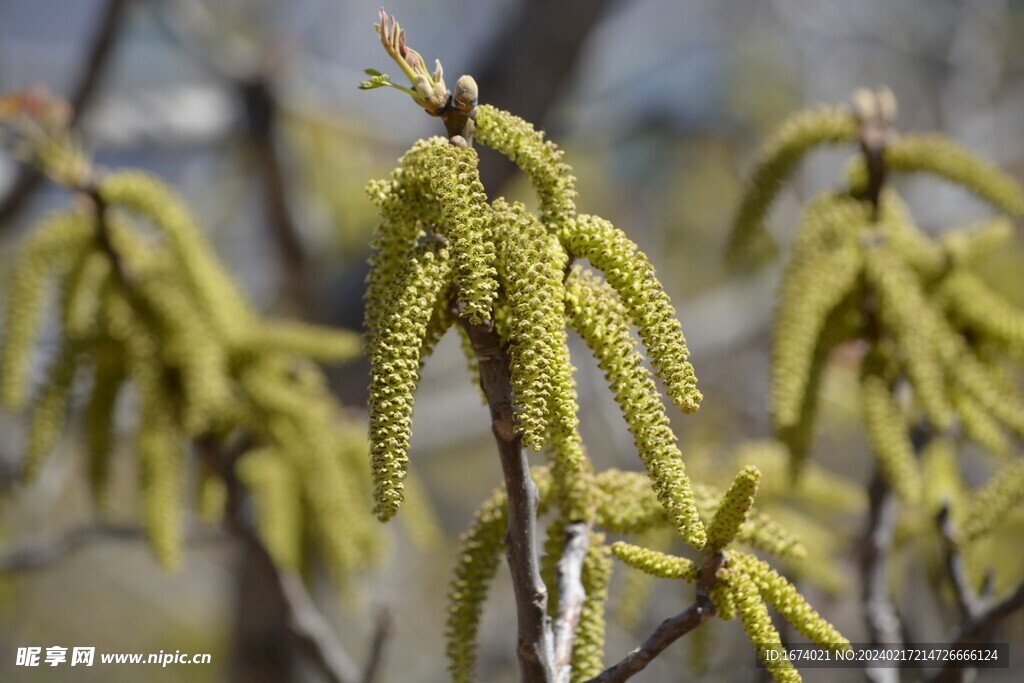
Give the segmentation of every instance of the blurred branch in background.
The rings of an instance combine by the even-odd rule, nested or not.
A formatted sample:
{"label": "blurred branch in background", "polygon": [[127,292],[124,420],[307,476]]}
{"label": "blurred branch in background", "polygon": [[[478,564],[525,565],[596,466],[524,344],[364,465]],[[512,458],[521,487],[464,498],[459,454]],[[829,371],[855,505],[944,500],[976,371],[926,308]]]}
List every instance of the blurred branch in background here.
{"label": "blurred branch in background", "polygon": [[[512,113],[543,128],[548,114],[557,104],[567,89],[588,37],[601,20],[610,4],[610,0],[564,0],[560,2],[547,2],[543,0],[521,0],[517,15],[488,45],[488,50],[473,72],[478,83],[483,84],[482,101]],[[492,154],[480,159],[481,182],[496,193],[511,176],[515,167]]]}
{"label": "blurred branch in background", "polygon": [[[146,531],[140,527],[132,525],[121,525],[103,521],[97,521],[73,528],[54,539],[30,544],[7,551],[0,555],[0,572],[23,572],[39,569],[65,558],[76,551],[95,541],[120,541],[141,542],[146,539]],[[189,530],[187,542],[193,543],[222,540],[223,536],[214,530],[197,528]]]}
{"label": "blurred branch in background", "polygon": [[276,247],[284,277],[283,291],[286,299],[304,319],[311,319],[315,307],[312,265],[302,241],[301,232],[291,209],[287,179],[288,153],[278,125],[281,106],[273,83],[280,69],[280,53],[269,30],[261,26],[256,29],[259,40],[250,42],[214,15],[203,0],[186,0],[179,2],[154,1],[154,9],[160,25],[185,53],[197,57],[204,67],[225,81],[240,104],[244,119],[242,143],[253,153],[256,174],[262,187],[261,194],[266,212],[265,223]]}
{"label": "blurred branch in background", "polygon": [[[112,54],[117,43],[128,5],[127,0],[110,0],[103,15],[99,20],[95,35],[84,61],[84,66],[69,98],[72,115],[70,126],[74,127],[79,123],[110,63]],[[23,165],[6,194],[0,201],[0,230],[11,223],[41,186],[44,176],[37,170]]]}

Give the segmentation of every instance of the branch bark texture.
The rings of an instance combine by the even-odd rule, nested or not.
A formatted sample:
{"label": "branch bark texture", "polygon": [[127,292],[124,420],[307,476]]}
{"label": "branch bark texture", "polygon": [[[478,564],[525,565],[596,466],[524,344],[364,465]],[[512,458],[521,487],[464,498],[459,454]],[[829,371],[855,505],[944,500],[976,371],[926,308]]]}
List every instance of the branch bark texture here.
{"label": "branch bark texture", "polygon": [[517,651],[522,681],[529,683],[548,683],[554,679],[554,650],[547,612],[547,591],[541,576],[536,545],[537,532],[536,517],[538,494],[529,472],[529,464],[515,429],[512,399],[511,373],[508,359],[498,334],[491,324],[471,324],[464,319],[460,319],[468,334],[479,365],[481,387],[489,404],[492,430],[497,444],[507,490],[508,506],[508,522],[505,542],[507,559],[511,573],[517,607],[518,635]]}

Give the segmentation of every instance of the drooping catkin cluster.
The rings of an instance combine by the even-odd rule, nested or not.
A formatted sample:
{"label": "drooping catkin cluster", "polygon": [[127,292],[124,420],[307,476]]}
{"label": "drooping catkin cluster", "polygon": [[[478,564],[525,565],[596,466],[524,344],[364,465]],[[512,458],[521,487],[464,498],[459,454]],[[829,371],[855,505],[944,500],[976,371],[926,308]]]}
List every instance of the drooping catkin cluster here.
{"label": "drooping catkin cluster", "polygon": [[[867,162],[857,158],[851,166],[848,192],[825,192],[806,207],[783,275],[772,345],[772,414],[776,435],[791,447],[794,469],[799,469],[811,441],[822,372],[830,352],[843,341],[862,340],[869,350],[862,368],[862,400],[866,432],[883,476],[905,501],[920,500],[921,484],[919,461],[910,437],[910,425],[922,422],[939,435],[959,424],[964,434],[990,451],[1007,451],[1006,429],[1024,435],[1024,397],[998,370],[1007,362],[1020,362],[1024,314],[990,288],[973,268],[1013,235],[1008,218],[1024,216],[1024,193],[1012,179],[954,143],[936,135],[888,135],[878,152],[886,174],[929,173],[960,185],[1005,214],[974,228],[953,230],[936,239],[920,230],[894,189],[884,187],[873,196]],[[773,194],[802,154],[825,142],[852,142],[858,138],[858,120],[853,111],[837,110],[797,115],[766,150],[758,166],[735,227],[733,246],[738,249],[764,231],[762,222]],[[863,146],[869,144],[870,130],[859,128]]]}
{"label": "drooping catkin cluster", "polygon": [[[679,531],[643,473],[609,469],[592,476],[593,531],[583,574],[586,597],[574,647],[573,680],[584,680],[600,671],[604,637],[604,613],[611,568],[606,564],[609,551],[626,564],[660,578],[679,578],[692,582],[698,579],[698,568],[692,561],[644,546],[620,542],[604,546],[603,533],[634,535],[641,543],[653,533],[667,531],[679,538]],[[471,527],[463,536],[449,595],[450,602],[447,631],[449,665],[455,681],[474,681],[478,632],[484,602],[503,553],[507,516],[505,491],[498,488],[479,510]],[[709,530],[709,545],[715,538],[722,549],[737,544],[790,560],[799,560],[805,553],[799,541],[783,530],[770,516],[751,508],[760,472],[753,468],[744,468],[726,494],[705,485],[694,485],[694,501]],[[540,515],[558,504],[558,490],[549,467],[535,468],[531,474],[538,487]],[[549,543],[544,544],[551,565],[560,557],[564,518],[557,515],[548,528]],[[822,628],[816,616],[801,611],[793,618],[806,622],[806,628]],[[544,575],[550,596],[558,595],[552,571]],[[729,589],[723,583],[716,593],[724,603],[733,600]],[[756,561],[752,555],[736,553]],[[752,572],[763,571],[759,564]],[[720,608],[719,617],[728,614]]]}
{"label": "drooping catkin cluster", "polygon": [[[83,416],[91,479],[97,502],[103,504],[110,475],[116,406],[126,386],[132,385],[137,399],[136,446],[139,460],[142,518],[154,551],[165,567],[176,567],[181,560],[188,441],[249,443],[252,447],[238,459],[236,474],[255,499],[258,531],[276,561],[290,567],[301,563],[304,539],[311,539],[326,564],[339,579],[371,558],[376,542],[366,511],[370,503],[365,472],[366,445],[362,430],[340,412],[315,361],[342,362],[358,355],[361,345],[358,334],[260,318],[221,267],[182,201],[155,177],[131,171],[111,174],[96,183],[92,200],[47,218],[27,236],[8,282],[0,372],[3,402],[10,410],[20,410],[32,395],[24,474],[33,477],[63,431],[75,380],[87,374],[92,384]],[[33,349],[44,321],[44,303],[50,288],[58,290],[61,345],[40,388],[32,390]]]}
{"label": "drooping catkin cluster", "polygon": [[[415,144],[389,179],[370,183],[369,194],[381,211],[366,298],[367,348],[371,360],[370,431],[377,514],[383,521],[394,515],[402,501],[414,395],[424,357],[451,325],[494,325],[509,360],[517,432],[526,446],[550,451],[560,507],[581,515],[588,473],[577,428],[575,380],[567,344],[567,327],[580,332],[591,346],[621,406],[654,489],[676,525],[690,544],[701,548],[705,539],[683,463],[655,384],[630,336],[636,328],[658,377],[675,404],[685,412],[696,411],[700,396],[680,325],[653,268],[634,243],[602,218],[576,214],[574,180],[558,149],[525,121],[484,104],[475,109],[475,139],[510,157],[526,172],[541,201],[539,216],[499,198],[488,205],[479,182],[475,150],[437,138]],[[575,267],[567,277],[570,262],[586,258],[594,270]],[[469,354],[471,370],[477,368],[474,354]]]}
{"label": "drooping catkin cluster", "polygon": [[767,607],[771,605],[783,618],[810,640],[822,647],[836,649],[849,647],[848,641],[826,620],[811,607],[792,584],[769,565],[750,553],[727,549],[732,543],[744,541],[744,529],[760,517],[751,513],[761,472],[755,467],[747,466],[741,470],[726,493],[718,498],[709,522],[707,553],[722,553],[723,561],[713,577],[701,576],[707,569],[688,559],[620,541],[612,544],[611,551],[621,561],[629,566],[652,576],[701,584],[703,590],[710,586],[710,598],[720,619],[730,620],[738,616],[748,637],[758,656],[777,681],[799,681],[800,677],[785,657],[769,657],[768,650],[783,651],[781,637],[772,623]]}

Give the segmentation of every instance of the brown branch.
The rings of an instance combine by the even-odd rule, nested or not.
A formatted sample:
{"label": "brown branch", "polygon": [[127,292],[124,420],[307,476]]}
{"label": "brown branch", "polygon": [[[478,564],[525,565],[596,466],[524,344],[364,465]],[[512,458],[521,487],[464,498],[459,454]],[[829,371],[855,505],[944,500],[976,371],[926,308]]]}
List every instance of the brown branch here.
{"label": "brown branch", "polygon": [[[90,102],[103,75],[107,68],[128,4],[127,0],[110,0],[93,39],[78,80],[69,99],[71,110],[70,127],[74,127],[81,119]],[[29,167],[22,167],[12,186],[0,203],[0,229],[18,215],[41,185],[45,176],[37,170]]]}
{"label": "brown branch", "polygon": [[393,616],[388,608],[384,608],[379,611],[375,630],[361,680],[361,683],[373,683],[378,676],[387,642],[391,635],[393,627]]}
{"label": "brown branch", "polygon": [[[860,567],[862,580],[862,600],[865,619],[870,641],[874,645],[897,645],[902,643],[900,620],[888,592],[888,560],[892,545],[897,512],[897,501],[892,491],[877,470],[869,487],[869,521],[863,544],[863,553]],[[894,669],[869,669],[864,670],[869,679],[877,683],[891,683],[898,680],[898,671]]]}
{"label": "brown branch", "polygon": [[235,82],[235,89],[244,106],[247,125],[246,135],[256,157],[257,169],[263,189],[267,223],[278,251],[284,272],[287,295],[305,317],[309,318],[313,309],[313,288],[311,265],[289,202],[287,175],[278,132],[279,103],[270,80],[262,73],[248,79]]}
{"label": "brown branch", "polygon": [[[953,642],[954,645],[965,645],[983,643],[987,641],[997,626],[1010,615],[1024,607],[1024,583],[1021,583],[1014,592],[1001,601],[983,611],[963,625]],[[958,683],[963,680],[970,667],[965,668],[962,662],[955,662],[949,661],[932,680],[935,683]]]}
{"label": "brown branch", "polygon": [[546,611],[548,593],[541,577],[536,547],[536,515],[538,493],[529,473],[529,464],[515,428],[509,362],[499,336],[491,324],[473,324],[460,317],[460,322],[467,331],[479,365],[480,382],[490,408],[492,430],[497,444],[506,486],[508,503],[508,524],[505,538],[506,554],[512,578],[517,607],[518,637],[517,651],[522,681],[529,683],[552,681],[554,673],[552,636]]}
{"label": "brown branch", "polygon": [[[1024,606],[1024,584],[1020,585],[1017,590],[1002,601],[993,605],[988,605],[988,593],[991,589],[991,572],[986,578],[986,582],[981,593],[976,593],[971,585],[956,538],[956,531],[948,504],[944,504],[937,516],[937,520],[945,549],[944,557],[946,569],[954,588],[961,617],[961,626],[953,641],[953,645],[962,645],[983,643],[988,641],[992,632],[1003,619]],[[965,666],[963,662],[949,662],[931,679],[940,683],[961,683],[975,667]]]}
{"label": "brown branch", "polygon": [[337,641],[333,628],[317,608],[315,602],[308,592],[301,576],[293,570],[278,569],[254,534],[247,533],[244,540],[249,544],[258,544],[265,561],[274,567],[277,584],[286,607],[288,630],[298,645],[317,665],[323,675],[332,683],[354,683],[361,680],[358,667]]}
{"label": "brown branch", "polygon": [[948,502],[943,504],[937,516],[937,520],[944,547],[944,561],[947,573],[952,583],[963,623],[968,623],[975,619],[983,608],[982,602],[971,587],[966,568],[956,540],[956,533]]}
{"label": "brown branch", "polygon": [[[317,666],[328,683],[351,683],[368,680],[338,641],[331,625],[318,609],[301,576],[296,571],[278,567],[247,519],[244,492],[234,472],[234,462],[238,454],[222,454],[212,438],[197,439],[196,445],[203,462],[224,480],[228,494],[226,517],[229,531],[241,541],[264,572],[273,577],[277,595],[284,607],[289,634],[297,645]],[[372,647],[367,669],[372,673],[377,669],[379,656],[387,631],[379,628]]]}
{"label": "brown branch", "polygon": [[570,680],[572,653],[576,630],[580,619],[586,595],[582,580],[582,571],[584,559],[589,549],[589,525],[581,521],[565,525],[565,542],[562,556],[557,566],[558,588],[558,608],[554,626],[554,645],[555,679],[558,683],[566,683]]}
{"label": "brown branch", "polygon": [[724,560],[722,553],[715,553],[705,557],[698,582],[695,600],[688,608],[679,614],[662,622],[646,641],[617,663],[586,683],[618,683],[627,680],[641,671],[656,657],[675,641],[692,631],[715,615],[715,609],[711,599],[711,593],[717,582],[717,573]]}

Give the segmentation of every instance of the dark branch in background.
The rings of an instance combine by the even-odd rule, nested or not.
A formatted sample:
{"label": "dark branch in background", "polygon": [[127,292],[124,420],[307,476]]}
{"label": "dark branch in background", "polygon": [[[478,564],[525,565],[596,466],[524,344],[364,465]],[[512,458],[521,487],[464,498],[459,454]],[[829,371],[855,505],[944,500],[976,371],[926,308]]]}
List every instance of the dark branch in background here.
{"label": "dark branch in background", "polygon": [[956,540],[956,532],[948,502],[943,504],[937,517],[937,523],[943,540],[944,560],[946,570],[954,589],[962,622],[967,623],[975,619],[983,608],[982,600],[975,593],[970,583],[965,564]]}
{"label": "dark branch in background", "polygon": [[589,528],[585,522],[574,522],[565,526],[565,542],[562,556],[557,566],[558,594],[558,608],[553,630],[555,667],[555,683],[566,683],[570,682],[572,653],[575,636],[586,594],[582,581],[582,572],[583,562],[589,547]]}
{"label": "dark branch in background", "polygon": [[290,635],[298,646],[317,666],[320,672],[329,683],[371,683],[379,667],[379,658],[390,630],[386,619],[379,621],[366,669],[362,672],[338,641],[330,624],[318,609],[301,576],[295,571],[278,567],[248,521],[244,491],[234,473],[234,462],[238,453],[224,453],[211,438],[197,440],[196,446],[204,464],[221,477],[227,486],[227,503],[226,518],[229,531],[247,547],[247,556],[258,561],[260,571],[272,577],[277,591],[275,597],[283,606]]}
{"label": "dark branch in background", "polygon": [[[213,439],[208,437],[196,440],[195,445],[203,464],[220,477],[227,489],[226,519],[228,531],[243,543],[247,560],[256,562],[259,573],[270,578],[275,590],[273,601],[282,609],[289,632],[299,648],[307,654],[330,683],[353,683],[366,680],[336,638],[330,624],[317,609],[314,600],[308,593],[301,577],[294,571],[278,567],[252,527],[246,512],[245,493],[235,474],[234,464],[245,446],[222,453]],[[117,281],[132,299],[132,278],[110,242],[107,209],[95,180],[90,180],[88,186],[80,189],[95,202],[97,213],[97,238],[101,247],[111,260]],[[377,655],[373,655],[370,660],[372,667],[377,668]],[[375,640],[374,650],[384,647]]]}
{"label": "dark branch in background", "polygon": [[267,225],[271,230],[285,273],[287,295],[305,317],[309,319],[314,308],[312,274],[309,260],[289,205],[285,166],[280,148],[281,140],[277,132],[279,108],[272,84],[266,75],[261,73],[249,79],[233,82],[235,89],[244,105],[247,139],[255,154],[258,174],[264,190]]}
{"label": "dark branch in background", "polygon": [[541,577],[536,547],[536,516],[538,494],[529,472],[529,464],[514,423],[510,366],[499,336],[492,325],[471,323],[460,317],[460,322],[467,331],[479,364],[480,383],[490,409],[492,430],[497,444],[507,491],[508,519],[505,541],[507,558],[514,588],[518,623],[518,656],[521,679],[527,683],[553,681],[553,644],[547,611],[547,591]]}
{"label": "dark branch in background", "polygon": [[[862,604],[870,642],[874,645],[897,645],[902,643],[900,620],[888,592],[888,565],[897,513],[897,501],[893,492],[877,470],[869,486],[869,522],[863,541],[863,553],[860,566],[862,585]],[[898,669],[868,668],[864,672],[873,683],[893,683],[898,680]]]}
{"label": "dark branch in background", "polygon": [[[943,542],[945,566],[955,592],[961,616],[961,624],[952,641],[953,645],[982,644],[988,642],[993,632],[1000,622],[1024,606],[1024,582],[1015,591],[999,603],[991,604],[992,574],[987,573],[981,593],[977,594],[971,586],[957,540],[956,531],[948,504],[944,504],[937,516],[937,521]],[[958,663],[948,662],[931,680],[936,683],[961,683],[973,673],[974,668]]]}
{"label": "dark branch in background", "polygon": [[373,683],[379,673],[387,643],[393,631],[393,616],[390,610],[382,607],[378,613],[376,626],[361,680],[361,683]]}
{"label": "dark branch in background", "polygon": [[[488,50],[473,74],[487,95],[483,101],[510,112],[541,127],[550,111],[558,104],[583,50],[587,38],[603,17],[610,0],[523,0],[519,5],[517,16],[504,24],[504,30],[488,43]],[[496,155],[483,155],[479,163],[482,183],[491,192],[498,192],[514,171],[514,166]]]}
{"label": "dark branch in background", "polygon": [[[117,42],[117,37],[122,25],[128,4],[127,0],[110,0],[103,16],[100,20],[76,85],[68,100],[71,108],[71,118],[69,126],[76,127],[92,100],[98,85],[110,64],[110,57]],[[9,224],[23,209],[42,184],[45,176],[37,170],[27,166],[22,166],[12,186],[0,202],[0,229]]]}
{"label": "dark branch in background", "polygon": [[641,671],[656,657],[674,642],[695,629],[715,615],[715,609],[711,599],[711,593],[717,582],[717,573],[723,562],[722,553],[715,553],[705,557],[698,582],[695,600],[686,610],[662,622],[650,637],[641,645],[617,663],[586,683],[619,683],[627,680]]}
{"label": "dark branch in background", "polygon": [[[962,625],[955,638],[952,642],[953,645],[963,645],[984,643],[989,640],[993,631],[1002,621],[1015,612],[1024,608],[1024,583],[1021,583],[1015,591],[1003,600],[982,611]],[[965,675],[971,668],[963,668],[962,663],[952,662],[947,662],[941,671],[932,679],[933,683],[959,683],[965,679]]]}
{"label": "dark branch in background", "polygon": [[244,117],[243,142],[253,151],[258,179],[261,185],[266,213],[265,222],[278,252],[285,280],[284,292],[289,302],[296,306],[303,318],[311,320],[315,308],[313,275],[309,257],[289,203],[287,156],[279,131],[280,104],[274,86],[274,63],[265,55],[273,53],[273,46],[246,44],[244,50],[230,51],[241,41],[236,37],[226,40],[216,18],[199,2],[192,0],[167,1],[155,0],[157,22],[185,53],[196,58],[203,67],[226,83],[241,106]]}

